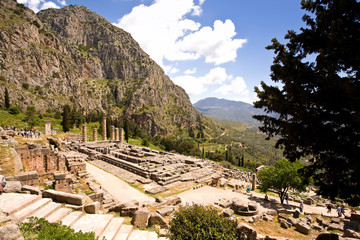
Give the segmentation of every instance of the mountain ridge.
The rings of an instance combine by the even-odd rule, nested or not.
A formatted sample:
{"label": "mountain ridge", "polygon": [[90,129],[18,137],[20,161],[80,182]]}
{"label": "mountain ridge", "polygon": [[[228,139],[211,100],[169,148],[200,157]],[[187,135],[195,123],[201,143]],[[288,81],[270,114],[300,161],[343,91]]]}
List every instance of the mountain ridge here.
{"label": "mountain ridge", "polygon": [[253,115],[262,115],[266,113],[263,110],[254,108],[255,107],[251,104],[240,101],[229,100],[225,99],[221,99],[213,97],[209,97],[211,98],[207,98],[200,100],[193,104],[195,108],[201,112],[205,115],[213,118],[224,119],[232,121],[241,122],[249,124],[253,126],[259,126],[260,122],[252,118]]}
{"label": "mountain ridge", "polygon": [[159,133],[165,135],[175,133],[181,128],[204,129],[201,125],[210,121],[193,107],[187,94],[180,86],[174,84],[159,65],[154,62],[140,47],[138,43],[125,31],[113,25],[104,18],[83,6],[69,6],[59,9],[49,9],[43,10],[36,14],[25,6],[12,0],[5,0],[0,2],[0,17],[5,20],[0,24],[1,31],[0,36],[0,100],[4,100],[4,88],[8,89],[11,103],[24,110],[29,106],[34,106],[40,111],[44,111],[50,108],[61,109],[66,103],[84,112],[96,111],[115,116],[119,116],[134,120],[141,127],[153,135]]}

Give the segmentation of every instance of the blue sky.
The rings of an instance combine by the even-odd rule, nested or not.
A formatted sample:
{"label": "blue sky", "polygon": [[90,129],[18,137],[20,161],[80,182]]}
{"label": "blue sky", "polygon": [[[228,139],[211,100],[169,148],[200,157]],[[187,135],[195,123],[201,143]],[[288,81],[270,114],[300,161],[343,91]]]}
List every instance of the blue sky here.
{"label": "blue sky", "polygon": [[266,46],[271,44],[271,38],[277,38],[280,42],[285,43],[284,36],[288,30],[294,30],[298,32],[300,28],[305,26],[301,19],[305,12],[301,9],[300,0],[187,0],[51,0],[17,0],[37,12],[47,8],[59,8],[69,5],[82,5],[99,14],[115,25],[131,33],[134,38],[140,45],[165,71],[174,82],[185,89],[193,103],[207,97],[215,97],[251,103],[257,99],[254,90],[254,86],[259,86],[261,81],[272,84],[269,74],[274,55],[273,51],[265,50]]}

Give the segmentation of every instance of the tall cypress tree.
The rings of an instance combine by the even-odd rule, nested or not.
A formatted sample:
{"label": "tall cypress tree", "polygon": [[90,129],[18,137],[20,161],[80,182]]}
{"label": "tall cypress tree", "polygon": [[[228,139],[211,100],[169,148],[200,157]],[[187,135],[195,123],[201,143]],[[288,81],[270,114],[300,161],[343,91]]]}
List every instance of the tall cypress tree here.
{"label": "tall cypress tree", "polygon": [[67,103],[63,108],[62,118],[62,122],[61,122],[63,129],[64,132],[68,132],[70,128],[70,115],[71,109],[69,105]]}
{"label": "tall cypress tree", "polygon": [[128,121],[125,117],[124,122],[124,136],[127,143],[129,139],[129,130]]}
{"label": "tall cypress tree", "polygon": [[9,97],[8,90],[9,89],[5,88],[4,99],[5,97],[4,101],[5,105],[5,109],[9,109],[10,107],[10,101]]}

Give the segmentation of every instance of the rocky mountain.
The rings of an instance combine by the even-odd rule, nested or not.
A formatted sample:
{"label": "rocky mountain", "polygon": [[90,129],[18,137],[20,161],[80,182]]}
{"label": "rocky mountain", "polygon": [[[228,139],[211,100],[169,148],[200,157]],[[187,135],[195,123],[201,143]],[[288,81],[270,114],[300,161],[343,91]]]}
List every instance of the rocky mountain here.
{"label": "rocky mountain", "polygon": [[208,120],[193,107],[186,92],[180,87],[174,84],[159,66],[142,50],[137,42],[125,31],[115,26],[99,15],[82,6],[68,6],[61,9],[47,9],[36,14],[31,10],[13,0],[0,0],[0,70],[0,104],[3,104],[5,86],[8,90],[11,104],[24,110],[28,106],[35,106],[38,111],[44,111],[51,108],[60,109],[66,104],[76,107],[84,112],[95,110],[118,116],[125,116],[132,119],[140,126],[152,133],[171,134],[182,128],[190,128],[195,129]]}
{"label": "rocky mountain", "polygon": [[194,103],[195,108],[202,112],[204,114],[210,117],[246,123],[257,127],[260,123],[256,120],[251,117],[254,115],[263,115],[264,111],[260,109],[256,109],[253,105],[243,102],[239,101],[233,101],[224,99],[212,98],[207,98]]}

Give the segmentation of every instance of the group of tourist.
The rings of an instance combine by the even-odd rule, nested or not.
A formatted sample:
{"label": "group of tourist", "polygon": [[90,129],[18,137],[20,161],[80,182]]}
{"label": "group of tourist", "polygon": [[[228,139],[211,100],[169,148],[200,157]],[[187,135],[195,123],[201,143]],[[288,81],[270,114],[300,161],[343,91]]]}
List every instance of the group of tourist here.
{"label": "group of tourist", "polygon": [[29,130],[23,129],[19,129],[13,126],[4,126],[3,129],[7,131],[12,131],[16,132],[16,135],[26,138],[40,138],[41,133],[37,130]]}

